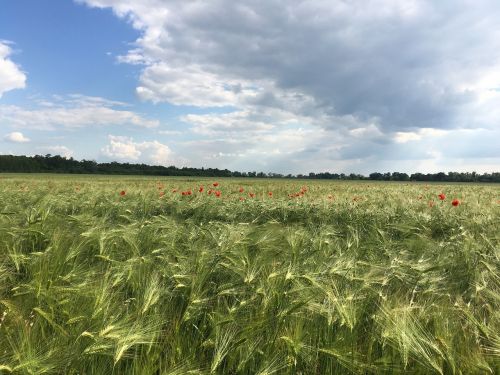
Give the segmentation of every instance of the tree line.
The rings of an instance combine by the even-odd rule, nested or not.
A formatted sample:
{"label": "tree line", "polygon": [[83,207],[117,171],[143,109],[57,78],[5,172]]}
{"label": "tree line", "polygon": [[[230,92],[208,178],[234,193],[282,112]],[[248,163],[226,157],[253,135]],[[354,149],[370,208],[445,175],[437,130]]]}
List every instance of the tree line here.
{"label": "tree line", "polygon": [[410,175],[400,172],[372,173],[367,176],[356,174],[333,173],[327,172],[292,175],[288,174],[256,172],[247,172],[231,171],[227,169],[209,168],[198,168],[184,167],[180,168],[173,166],[154,166],[150,165],[112,162],[108,163],[98,163],[92,160],[77,160],[56,155],[46,155],[26,156],[0,155],[0,172],[21,173],[58,173],[81,174],[105,174],[128,175],[173,176],[214,177],[283,178],[316,179],[349,180],[409,181],[466,182],[500,182],[500,172],[488,173],[464,172],[415,173]]}

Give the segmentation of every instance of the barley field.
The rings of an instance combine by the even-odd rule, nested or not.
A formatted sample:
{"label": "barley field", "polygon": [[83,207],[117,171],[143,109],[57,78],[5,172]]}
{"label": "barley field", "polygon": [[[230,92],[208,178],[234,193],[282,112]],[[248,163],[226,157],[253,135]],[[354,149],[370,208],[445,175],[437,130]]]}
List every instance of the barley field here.
{"label": "barley field", "polygon": [[500,187],[496,185],[349,182],[255,179],[218,179],[0,174],[0,373],[27,374],[361,374],[500,374]]}

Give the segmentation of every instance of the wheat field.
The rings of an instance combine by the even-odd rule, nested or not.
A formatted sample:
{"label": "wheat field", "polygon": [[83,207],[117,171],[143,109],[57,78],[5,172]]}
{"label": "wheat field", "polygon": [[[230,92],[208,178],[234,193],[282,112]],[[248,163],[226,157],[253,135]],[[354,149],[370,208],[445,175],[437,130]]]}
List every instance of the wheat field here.
{"label": "wheat field", "polygon": [[27,374],[407,374],[500,374],[500,189],[498,185],[344,182],[304,180],[242,179],[218,179],[0,174],[0,373]]}

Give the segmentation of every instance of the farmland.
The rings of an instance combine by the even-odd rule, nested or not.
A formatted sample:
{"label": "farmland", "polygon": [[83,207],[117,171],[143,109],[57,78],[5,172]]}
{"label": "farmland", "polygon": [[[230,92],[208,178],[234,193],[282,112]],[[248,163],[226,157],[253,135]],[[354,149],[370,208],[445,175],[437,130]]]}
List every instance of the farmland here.
{"label": "farmland", "polygon": [[499,185],[349,182],[255,179],[211,179],[26,175],[0,175],[0,372],[20,374],[396,374],[404,372],[412,374],[492,374],[500,372],[500,189]]}

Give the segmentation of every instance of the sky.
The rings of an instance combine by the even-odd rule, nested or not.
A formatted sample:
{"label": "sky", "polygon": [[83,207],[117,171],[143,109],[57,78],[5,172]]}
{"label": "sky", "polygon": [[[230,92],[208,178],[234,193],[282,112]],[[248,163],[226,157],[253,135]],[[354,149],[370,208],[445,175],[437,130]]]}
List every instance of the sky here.
{"label": "sky", "polygon": [[496,0],[241,0],[0,0],[0,154],[31,155],[57,154],[78,159],[199,167],[292,174],[327,171],[339,173],[468,171],[489,172],[500,171],[500,2]]}

